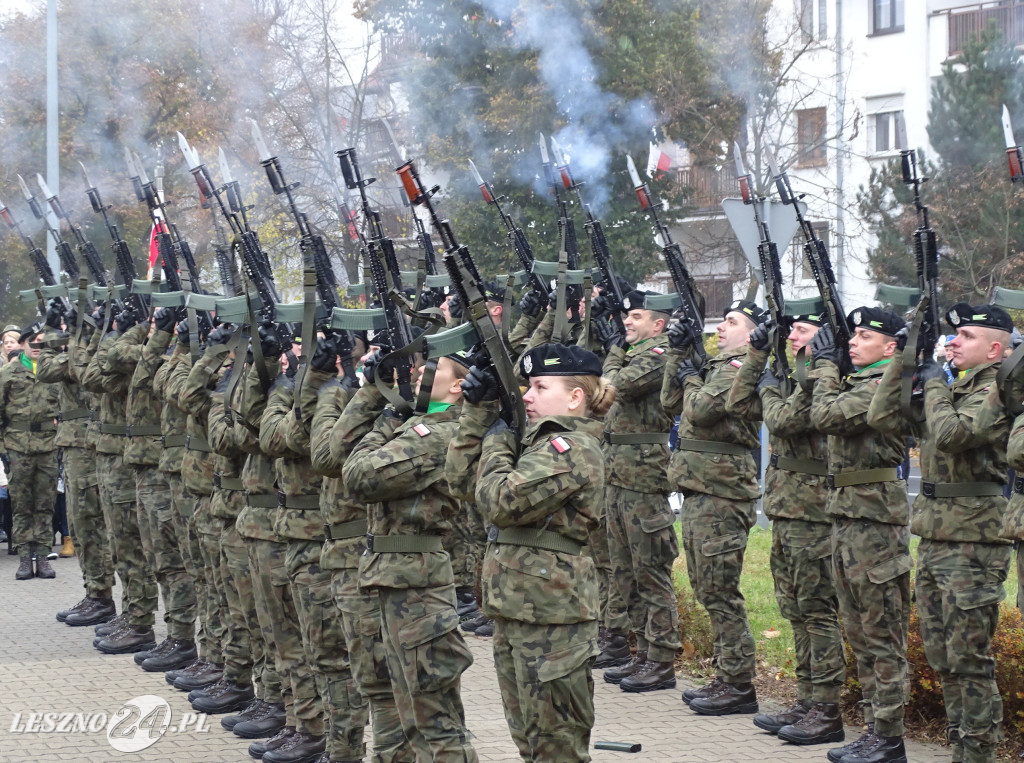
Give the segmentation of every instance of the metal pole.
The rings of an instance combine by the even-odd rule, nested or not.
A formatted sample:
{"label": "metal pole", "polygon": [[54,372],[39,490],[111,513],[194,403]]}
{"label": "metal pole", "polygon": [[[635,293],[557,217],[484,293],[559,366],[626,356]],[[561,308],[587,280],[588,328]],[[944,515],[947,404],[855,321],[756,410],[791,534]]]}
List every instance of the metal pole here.
{"label": "metal pole", "polygon": [[842,0],[835,0],[835,29],[836,63],[835,84],[837,137],[836,142],[836,229],[835,241],[832,247],[835,259],[836,286],[840,294],[844,296],[843,291],[845,258],[845,214],[844,172],[845,152],[843,135],[844,125],[844,101],[845,95],[843,61]]}
{"label": "metal pole", "polygon": [[[55,195],[60,193],[58,143],[58,119],[57,38],[57,0],[47,0],[46,91],[47,124],[46,131],[46,181]],[[47,236],[47,258],[54,273],[60,273],[60,268],[54,242]],[[59,226],[59,221],[46,203],[42,205],[54,226]]]}

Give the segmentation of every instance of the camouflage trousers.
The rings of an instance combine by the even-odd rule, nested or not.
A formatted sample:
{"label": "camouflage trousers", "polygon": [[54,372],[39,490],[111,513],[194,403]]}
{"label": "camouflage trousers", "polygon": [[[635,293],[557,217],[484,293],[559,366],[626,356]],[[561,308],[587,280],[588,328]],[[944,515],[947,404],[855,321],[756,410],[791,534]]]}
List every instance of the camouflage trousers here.
{"label": "camouflage trousers", "polygon": [[1018,541],[1014,544],[1016,555],[1016,563],[1018,586],[1016,605],[1019,610],[1024,614],[1024,543]]}
{"label": "camouflage trousers", "polygon": [[770,560],[776,599],[782,616],[789,621],[793,628],[798,686],[798,699],[830,703],[839,702],[842,688],[845,683],[846,667],[843,639],[838,619],[838,606],[832,568],[831,524],[811,522],[793,519],[775,519],[772,524],[772,547]]}
{"label": "camouflage trousers", "polygon": [[606,522],[603,521],[589,533],[588,540],[596,571],[598,584],[598,604],[599,608],[598,623],[600,627],[608,628],[608,609],[612,576],[611,571],[611,561],[609,553]]}
{"label": "camouflage trousers", "polygon": [[204,576],[206,581],[202,600],[197,601],[202,619],[209,662],[224,664],[224,643],[226,639],[228,615],[226,611],[226,605],[222,606],[222,592],[224,583],[220,561],[220,540],[221,528],[220,521],[210,512],[211,495],[193,496],[194,510],[189,520],[189,533],[194,533],[198,540],[199,558],[202,564],[200,574]]}
{"label": "camouflage trousers", "polygon": [[136,485],[138,517],[141,537],[164,601],[164,620],[167,626],[167,637],[174,639],[192,639],[194,635],[197,605],[193,581],[186,571],[179,548],[173,517],[174,510],[171,504],[171,491],[164,474],[154,467],[136,469]]}
{"label": "camouflage trousers", "polygon": [[686,492],[682,507],[682,535],[689,579],[695,596],[709,614],[714,636],[713,650],[718,676],[727,683],[747,683],[753,679],[755,672],[755,647],[740,586],[743,561],[749,532],[755,521],[755,511],[753,502],[728,499],[701,493]]}
{"label": "camouflage trousers", "polygon": [[593,621],[568,625],[542,625],[496,617],[493,644],[495,668],[509,730],[523,760],[541,763],[584,763],[591,760],[588,750],[595,717],[593,698],[594,686],[591,664],[597,652],[598,623]]}
{"label": "camouflage trousers", "polygon": [[[272,663],[280,684],[280,697],[286,712],[286,725],[299,726],[295,711],[295,704],[291,678],[293,670],[302,669],[305,660],[295,607],[292,597],[285,557],[287,545],[279,542],[249,538],[245,538],[250,561],[250,570],[258,620],[266,650],[268,663]],[[265,682],[265,686],[272,689],[272,683]],[[302,685],[308,688],[312,682],[307,682]],[[309,699],[300,697],[300,703]]]}
{"label": "camouflage trousers", "polygon": [[302,633],[307,665],[311,669],[326,717],[327,751],[331,760],[345,760],[362,759],[365,754],[364,734],[368,719],[368,707],[352,675],[348,649],[339,612],[334,602],[332,586],[332,571],[319,567],[323,541],[293,541],[288,544],[287,561],[300,622],[304,625]]}
{"label": "camouflage trousers", "polygon": [[219,606],[225,617],[224,639],[222,645],[225,677],[239,685],[247,685],[254,677],[258,651],[261,660],[263,648],[261,637],[256,650],[250,636],[250,624],[257,624],[248,553],[245,545],[238,533],[233,519],[214,517],[213,521],[219,525],[219,573],[222,584],[219,588]]}
{"label": "camouflage trousers", "polygon": [[1010,563],[1011,547],[1007,545],[931,541],[922,538],[918,551],[916,593],[923,644],[928,662],[940,676],[950,738],[954,749],[953,760],[971,763],[986,763],[996,761],[996,743],[1001,740],[1002,702],[994,675],[995,661],[989,653],[999,616],[999,602],[1005,598],[1004,584]]}
{"label": "camouflage trousers", "polygon": [[469,740],[460,693],[460,676],[473,663],[472,655],[458,630],[454,584],[434,587],[397,589],[379,587],[382,637],[398,711],[406,736],[416,753],[418,762],[432,761],[476,763],[478,757]]}
{"label": "camouflage trousers", "polygon": [[867,723],[874,722],[876,732],[883,736],[901,736],[904,731],[904,707],[909,688],[906,655],[910,605],[910,581],[909,528],[904,525],[892,525],[866,520],[837,517],[833,520],[832,543],[836,589],[843,626],[855,656],[863,696],[860,703]]}
{"label": "camouflage trousers", "polygon": [[207,588],[208,584],[203,567],[198,536],[195,532],[192,516],[195,509],[195,499],[185,491],[181,474],[176,472],[162,472],[169,486],[172,507],[171,516],[172,528],[186,573],[192,583],[196,605],[195,639],[198,653],[201,658],[212,662],[206,637],[206,614]]}
{"label": "camouflage trousers", "polygon": [[11,465],[8,488],[12,511],[12,533],[21,557],[29,556],[34,552],[45,558],[54,542],[53,519],[58,477],[57,452],[53,450],[44,453],[30,454],[8,451]]}
{"label": "camouflage trousers", "polygon": [[671,577],[672,565],[679,553],[678,540],[673,527],[675,517],[665,495],[644,493],[606,484],[604,498],[608,550],[612,573],[610,578],[607,623],[608,631],[624,634],[631,630],[636,633],[638,651],[646,651],[649,660],[656,662],[671,662],[680,646],[676,599]]}
{"label": "camouflage trousers", "polygon": [[114,569],[109,538],[100,504],[96,473],[95,451],[87,448],[69,447],[64,450],[65,489],[70,531],[73,537],[88,596],[95,598],[111,598],[114,581]]}
{"label": "camouflage trousers", "polygon": [[132,626],[149,627],[153,625],[158,602],[158,592],[155,577],[143,550],[138,518],[134,469],[124,466],[122,454],[99,454],[95,457],[100,499],[113,551],[115,566],[125,591],[126,601],[125,611]]}
{"label": "camouflage trousers", "polygon": [[332,592],[335,604],[341,615],[341,624],[348,649],[351,671],[360,693],[368,703],[373,737],[373,748],[371,760],[375,763],[413,763],[417,757],[405,735],[396,704],[382,638],[379,596],[375,590],[361,590],[358,585],[358,568],[332,570]]}

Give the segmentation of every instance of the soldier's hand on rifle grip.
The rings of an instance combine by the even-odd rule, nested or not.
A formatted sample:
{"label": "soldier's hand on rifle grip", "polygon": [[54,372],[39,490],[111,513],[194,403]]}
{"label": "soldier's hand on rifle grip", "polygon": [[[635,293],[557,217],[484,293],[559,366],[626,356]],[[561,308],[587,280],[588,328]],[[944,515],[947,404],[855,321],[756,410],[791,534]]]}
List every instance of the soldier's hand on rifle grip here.
{"label": "soldier's hand on rifle grip", "polygon": [[771,367],[769,366],[763,372],[757,384],[756,389],[759,394],[764,388],[774,387],[776,388],[780,386],[780,380],[774,373]]}
{"label": "soldier's hand on rifle grip", "polygon": [[263,354],[265,359],[273,361],[278,359],[284,352],[286,348],[282,345],[280,334],[275,323],[271,321],[266,321],[258,328],[258,336]]}
{"label": "soldier's hand on rifle grip", "polygon": [[897,350],[902,351],[906,346],[909,336],[909,325],[901,329],[894,335],[897,343]]}
{"label": "soldier's hand on rifle grip", "polygon": [[383,364],[381,363],[385,356],[381,350],[375,350],[363,363],[363,375],[367,382],[371,384],[375,383],[378,375],[385,384],[393,383],[394,378],[394,367],[390,364]]}
{"label": "soldier's hand on rifle grip", "polygon": [[60,330],[63,317],[63,306],[59,299],[53,298],[48,302],[44,321],[45,325],[56,330]]}
{"label": "soldier's hand on rifle grip", "polygon": [[687,379],[692,376],[699,375],[700,372],[692,361],[687,359],[682,361],[681,361],[675,375],[676,380],[682,387]]}
{"label": "soldier's hand on rifle grip", "polygon": [[464,311],[464,307],[457,296],[453,295],[447,302],[449,315],[450,315],[452,319],[457,321],[462,319]]}
{"label": "soldier's hand on rifle grip", "polygon": [[470,369],[466,377],[461,383],[463,398],[472,405],[477,405],[483,401],[493,401],[498,399],[499,393],[499,383],[492,367],[474,365]]}
{"label": "soldier's hand on rifle grip", "polygon": [[78,315],[76,309],[72,307],[65,313],[64,318],[65,325],[69,331],[77,327],[78,319]]}
{"label": "soldier's hand on rifle grip", "polygon": [[177,323],[175,331],[178,342],[184,345],[190,345],[190,335],[188,323],[187,319],[182,319]]}
{"label": "soldier's hand on rifle grip", "polygon": [[770,346],[770,333],[775,327],[775,321],[769,320],[764,323],[757,326],[751,332],[749,336],[749,342],[752,347],[759,351],[768,351]]}
{"label": "soldier's hand on rifle grip", "polygon": [[208,346],[226,345],[230,340],[234,333],[234,328],[233,324],[223,323],[210,332],[206,342]]}
{"label": "soldier's hand on rifle grip", "polygon": [[625,339],[616,330],[613,324],[604,316],[595,316],[591,314],[591,326],[595,336],[602,344],[606,351],[610,351],[614,346],[624,347],[625,343]]}
{"label": "soldier's hand on rifle grip", "polygon": [[830,362],[838,366],[840,362],[840,352],[835,343],[834,336],[830,326],[823,326],[815,335],[811,342],[810,348],[812,356],[815,360],[826,361]]}
{"label": "soldier's hand on rifle grip", "polygon": [[697,340],[688,322],[684,320],[676,319],[670,322],[668,333],[670,347],[677,350],[686,349],[694,345]]}
{"label": "soldier's hand on rifle grip", "polygon": [[934,360],[929,360],[918,366],[914,374],[915,387],[923,387],[926,382],[932,379],[940,378],[945,379],[946,374],[941,364]]}
{"label": "soldier's hand on rifle grip", "polygon": [[523,314],[533,318],[537,317],[545,305],[544,297],[535,290],[531,290],[526,292],[519,302],[519,307]]}
{"label": "soldier's hand on rifle grip", "polygon": [[154,323],[157,330],[163,331],[169,333],[173,332],[178,320],[177,309],[170,307],[163,307],[158,309],[154,317]]}
{"label": "soldier's hand on rifle grip", "polygon": [[318,341],[316,350],[313,355],[310,362],[312,368],[318,371],[325,372],[330,372],[336,369],[338,353],[338,344],[336,336],[328,335]]}
{"label": "soldier's hand on rifle grip", "polygon": [[131,308],[126,308],[115,315],[114,319],[119,333],[123,333],[138,324],[139,320],[139,315]]}

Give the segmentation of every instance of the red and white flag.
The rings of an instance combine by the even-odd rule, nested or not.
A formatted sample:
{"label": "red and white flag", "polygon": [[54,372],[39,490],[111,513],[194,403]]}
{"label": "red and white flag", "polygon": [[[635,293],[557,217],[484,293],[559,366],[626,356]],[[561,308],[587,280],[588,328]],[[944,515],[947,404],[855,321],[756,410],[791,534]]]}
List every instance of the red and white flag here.
{"label": "red and white flag", "polygon": [[166,232],[166,227],[162,221],[158,230],[157,223],[154,223],[151,229],[151,233],[149,245],[149,258],[147,276],[147,280],[152,280],[155,269],[160,258],[159,253],[159,247],[157,241],[157,237],[158,233]]}
{"label": "red and white flag", "polygon": [[649,178],[656,179],[660,178],[671,166],[672,162],[671,157],[652,142],[649,144],[650,150],[646,172]]}

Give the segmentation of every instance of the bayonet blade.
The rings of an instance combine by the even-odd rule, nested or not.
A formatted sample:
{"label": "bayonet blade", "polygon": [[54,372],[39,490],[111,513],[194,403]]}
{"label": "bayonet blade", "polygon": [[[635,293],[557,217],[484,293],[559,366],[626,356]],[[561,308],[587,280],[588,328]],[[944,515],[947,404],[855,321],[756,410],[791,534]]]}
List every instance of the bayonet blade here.
{"label": "bayonet blade", "polygon": [[181,132],[177,132],[179,147],[183,154],[189,166],[190,171],[195,170],[200,164],[198,152],[192,148]]}
{"label": "bayonet blade", "polygon": [[259,159],[261,163],[271,160],[274,157],[268,148],[258,124],[255,120],[250,118],[251,130],[252,137],[257,149]]}
{"label": "bayonet blade", "polygon": [[1017,144],[1013,134],[1009,110],[1004,103],[1002,111],[1002,124],[1005,142],[1007,148],[1016,148],[1018,144]]}
{"label": "bayonet blade", "polygon": [[79,164],[82,170],[83,175],[85,179],[87,190],[91,190],[95,189],[95,185],[91,183],[91,182],[84,165],[80,160]]}
{"label": "bayonet blade", "polygon": [[485,183],[481,175],[478,171],[473,161],[469,158],[468,163],[475,180],[478,186],[483,186]]}
{"label": "bayonet blade", "polygon": [[129,177],[132,178],[139,178],[139,173],[134,163],[134,159],[131,152],[128,147],[124,147],[125,161]]}
{"label": "bayonet blade", "polygon": [[542,164],[550,164],[550,160],[547,146],[544,134],[539,132],[539,146],[541,154],[542,160]]}
{"label": "bayonet blade", "polygon": [[626,158],[627,164],[627,169],[634,187],[637,188],[643,185],[637,170],[635,164],[630,155],[627,154]]}
{"label": "bayonet blade", "polygon": [[19,186],[27,202],[28,201],[32,201],[34,197],[23,178],[20,174],[17,175]]}
{"label": "bayonet blade", "polygon": [[551,140],[551,151],[555,164],[559,166],[564,166],[568,164],[565,158],[565,155],[561,147],[556,138],[552,135]]}
{"label": "bayonet blade", "polygon": [[143,185],[147,185],[151,182],[145,170],[141,159],[137,153],[132,154],[136,171],[138,176],[143,184]]}
{"label": "bayonet blade", "polygon": [[766,158],[773,178],[779,178],[781,173],[774,156],[770,152],[766,154]]}
{"label": "bayonet blade", "polygon": [[222,175],[222,179],[225,184],[228,184],[234,182],[234,180],[224,152],[222,148],[218,148],[218,161]]}
{"label": "bayonet blade", "polygon": [[734,142],[734,158],[736,169],[737,178],[745,177],[747,174],[746,170],[744,166],[740,148],[738,142]]}
{"label": "bayonet blade", "polygon": [[41,173],[37,173],[37,182],[45,198],[49,201],[55,198],[56,194],[52,193]]}

